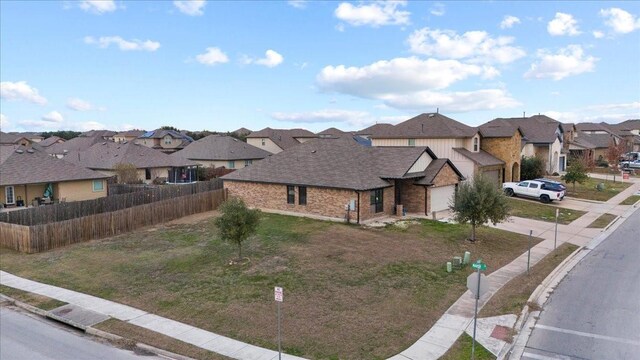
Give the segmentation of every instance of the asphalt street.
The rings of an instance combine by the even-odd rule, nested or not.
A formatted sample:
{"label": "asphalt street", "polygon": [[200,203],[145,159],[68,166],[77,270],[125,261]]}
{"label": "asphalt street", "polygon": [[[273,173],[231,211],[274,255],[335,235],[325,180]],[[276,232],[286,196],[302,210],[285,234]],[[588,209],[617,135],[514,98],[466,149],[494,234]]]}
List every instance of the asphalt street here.
{"label": "asphalt street", "polygon": [[545,306],[528,342],[522,359],[590,359],[594,360],[617,359],[640,359],[640,211],[636,211],[605,240],[581,261],[556,288]]}
{"label": "asphalt street", "polygon": [[154,356],[145,356],[137,355],[130,351],[120,349],[93,340],[89,337],[42,318],[28,315],[7,307],[0,307],[0,360],[56,360],[60,359],[69,360],[144,360],[160,359]]}

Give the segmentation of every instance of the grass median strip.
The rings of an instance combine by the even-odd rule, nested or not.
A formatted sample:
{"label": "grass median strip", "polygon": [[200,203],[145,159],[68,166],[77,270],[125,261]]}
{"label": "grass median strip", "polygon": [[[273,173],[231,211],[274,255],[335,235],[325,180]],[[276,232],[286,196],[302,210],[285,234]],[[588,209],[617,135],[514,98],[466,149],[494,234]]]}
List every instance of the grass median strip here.
{"label": "grass median strip", "polygon": [[0,293],[19,301],[47,311],[48,311],[67,304],[68,303],[64,302],[44,296],[24,291],[6,286],[0,284]]}
{"label": "grass median strip", "polygon": [[618,205],[633,205],[638,201],[640,201],[640,195],[633,195],[627,198]]}
{"label": "grass median strip", "polygon": [[594,221],[587,227],[589,228],[604,228],[612,222],[612,221],[618,216],[606,213],[604,214],[603,214]]}
{"label": "grass median strip", "polygon": [[447,274],[445,263],[467,251],[472,252],[472,259],[482,258],[493,271],[507,264],[526,250],[528,237],[487,227],[479,228],[476,244],[465,241],[471,231],[469,226],[424,220],[410,224],[406,230],[366,229],[357,226],[265,213],[262,217],[257,236],[247,241],[243,250],[252,260],[246,265],[228,265],[238,252],[235,245],[219,240],[213,219],[149,228],[116,237],[78,244],[44,253],[27,255],[0,248],[3,270],[38,281],[102,297],[258,346],[276,350],[274,286],[283,286],[285,297],[283,308],[283,347],[285,352],[310,358],[383,358],[399,353],[420,338],[465,290],[465,278],[471,271],[467,268]]}
{"label": "grass median strip", "polygon": [[519,315],[533,292],[542,281],[566,258],[579,247],[568,243],[564,243],[545,257],[539,262],[531,268],[530,275],[525,273],[518,276],[510,281],[494,295],[479,313],[479,317],[489,317],[507,314],[512,314]]}
{"label": "grass median strip", "polygon": [[558,220],[558,224],[568,224],[585,214],[586,212],[582,211],[562,208],[552,205],[547,205],[535,202],[530,200],[509,198],[508,201],[511,208],[510,215],[520,217],[543,221],[550,222],[555,222],[555,215],[556,209],[560,209]]}
{"label": "grass median strip", "polygon": [[[454,344],[440,359],[443,360],[450,360],[471,359],[472,345],[472,337],[464,333],[463,333]],[[480,360],[492,360],[497,358],[494,355],[476,341],[475,350],[475,359]]]}
{"label": "grass median strip", "polygon": [[[616,182],[597,178],[588,178],[583,184],[577,183],[575,185],[575,191],[574,189],[574,185],[571,183],[566,184],[567,188],[566,192],[566,196],[584,199],[600,201],[607,201],[627,188],[632,184],[628,182],[620,182],[621,177],[620,176]],[[600,183],[604,184],[604,188],[600,191],[596,188]],[[562,181],[559,177],[550,177],[555,180]]]}

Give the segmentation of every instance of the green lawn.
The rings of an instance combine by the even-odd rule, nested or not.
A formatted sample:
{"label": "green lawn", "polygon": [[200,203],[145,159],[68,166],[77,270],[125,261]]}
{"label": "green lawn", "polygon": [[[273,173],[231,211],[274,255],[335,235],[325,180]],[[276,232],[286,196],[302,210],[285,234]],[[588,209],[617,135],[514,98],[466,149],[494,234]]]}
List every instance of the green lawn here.
{"label": "green lawn", "polygon": [[560,210],[558,218],[558,224],[568,224],[585,214],[586,212],[582,211],[560,208],[556,206],[543,204],[532,200],[513,198],[509,198],[508,203],[511,208],[510,215],[520,217],[550,222],[555,222],[555,215],[556,209]]}
{"label": "green lawn", "polygon": [[465,242],[470,232],[469,226],[446,224],[425,220],[411,225],[404,232],[387,229],[365,229],[357,226],[263,213],[257,236],[245,243],[243,253],[252,260],[246,265],[229,265],[229,260],[236,256],[236,247],[219,239],[212,219],[149,228],[116,237],[78,244],[44,253],[27,255],[0,248],[0,268],[17,275],[120,302],[259,346],[276,349],[273,286],[284,286],[283,318],[283,347],[285,352],[315,359],[373,359],[389,357],[407,348],[425,333],[451,304],[466,291],[465,278],[471,271],[467,268],[448,274],[444,263],[471,250],[472,259],[483,258],[490,273],[526,251],[528,237],[485,227],[478,228],[478,242]]}
{"label": "green lawn", "polygon": [[[594,178],[587,179],[583,184],[577,183],[575,185],[575,191],[573,183],[566,183],[567,189],[566,195],[572,197],[591,200],[606,201],[618,194],[622,191],[629,187],[632,184],[628,182],[621,182],[619,176],[616,182]],[[604,183],[604,190],[598,191],[595,187],[600,183]],[[564,182],[558,177],[555,178],[551,177],[552,179]]]}
{"label": "green lawn", "polygon": [[640,200],[640,195],[632,195],[620,203],[620,205],[633,205],[638,201]]}
{"label": "green lawn", "polygon": [[589,228],[604,228],[618,216],[606,213],[604,214],[603,214],[594,221],[587,227]]}
{"label": "green lawn", "polygon": [[[444,360],[452,360],[471,359],[472,345],[473,338],[465,333],[463,333],[458,339],[454,345],[439,359]],[[476,341],[475,347],[475,351],[474,355],[476,360],[492,360],[497,358],[494,355]]]}

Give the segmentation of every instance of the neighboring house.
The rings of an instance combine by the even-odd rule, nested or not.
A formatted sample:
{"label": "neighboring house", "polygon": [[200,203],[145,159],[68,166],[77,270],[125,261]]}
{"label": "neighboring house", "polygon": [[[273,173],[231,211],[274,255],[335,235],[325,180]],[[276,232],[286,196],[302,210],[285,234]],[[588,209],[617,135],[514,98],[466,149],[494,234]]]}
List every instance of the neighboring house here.
{"label": "neighboring house", "polygon": [[382,129],[375,135],[370,135],[373,147],[414,147],[425,146],[430,148],[438,158],[448,158],[467,180],[477,175],[481,175],[499,184],[503,181],[505,162],[483,150],[481,142],[481,135],[478,129],[469,126],[438,113],[425,113],[393,126]]}
{"label": "neighboring house", "polygon": [[340,130],[334,127],[331,127],[317,133],[316,135],[321,138],[330,137],[339,137],[347,135],[353,135],[353,133]]}
{"label": "neighboring house", "polygon": [[30,139],[20,134],[12,133],[6,133],[0,131],[0,145],[15,145],[28,146],[33,143]]}
{"label": "neighboring house", "polygon": [[238,129],[235,129],[237,130],[231,132],[231,133],[241,137],[243,136],[245,137],[249,135],[252,131],[246,128],[242,127]]}
{"label": "neighboring house", "polygon": [[521,156],[529,157],[536,156],[542,158],[545,162],[545,171],[550,174],[564,171],[566,167],[566,151],[563,153],[564,131],[561,123],[544,115],[535,115],[535,116],[515,118],[498,118],[490,121],[482,126],[504,126],[519,127],[524,137],[524,146],[522,147]]}
{"label": "neighboring house", "polygon": [[5,206],[32,205],[36,198],[43,198],[47,188],[51,187],[53,195],[48,198],[57,201],[75,201],[92,199],[107,196],[107,188],[106,175],[50,156],[43,152],[17,145],[0,145],[0,200]]}
{"label": "neighboring house", "polygon": [[57,144],[61,144],[65,142],[66,140],[60,137],[56,136],[51,136],[39,142],[38,145],[39,145],[44,148],[47,148],[53,145]]}
{"label": "neighboring house", "polygon": [[502,182],[516,182],[520,180],[521,153],[523,145],[523,133],[519,127],[508,123],[488,123],[480,126],[480,132],[482,136],[481,143],[481,149],[501,160],[505,163]]}
{"label": "neighboring house", "polygon": [[152,131],[146,132],[135,140],[136,143],[150,148],[157,149],[165,153],[170,154],[182,149],[194,141],[191,137],[174,130],[168,130],[158,129]]}
{"label": "neighboring house", "polygon": [[63,142],[61,142],[48,146],[45,151],[49,154],[54,156],[60,158],[64,157],[67,153],[72,152],[80,152],[84,151],[88,149],[92,146],[99,143],[103,143],[110,142],[110,140],[105,140],[101,135],[91,136],[79,136]]}
{"label": "neighboring house", "polygon": [[122,132],[116,133],[118,134],[113,135],[113,141],[118,143],[129,142],[135,141],[137,138],[145,134],[147,132],[143,130],[130,130],[128,131]]}
{"label": "neighboring house", "polygon": [[617,136],[624,140],[627,151],[640,151],[640,120],[628,120],[618,124],[608,124],[603,122],[599,123],[581,123],[576,125],[579,130],[586,133],[595,134],[612,134]]}
{"label": "neighboring house", "polygon": [[89,130],[91,131],[87,131],[80,134],[79,137],[97,137],[101,139],[102,140],[108,140],[113,141],[113,136],[117,134],[116,133],[115,131],[105,130]]}
{"label": "neighboring house", "polygon": [[274,154],[293,147],[300,144],[319,136],[305,129],[273,129],[268,127],[258,131],[250,133],[247,137],[247,143],[254,146]]}
{"label": "neighboring house", "polygon": [[318,138],[269,157],[250,167],[238,170],[222,177],[230,195],[240,197],[251,207],[339,219],[348,218],[357,223],[372,218],[393,215],[401,204],[408,213],[425,214],[446,210],[458,184],[464,177],[449,160],[437,158],[428,147],[365,147],[348,138],[336,138]]}
{"label": "neighboring house", "polygon": [[94,145],[84,151],[70,151],[63,157],[65,161],[94,170],[108,176],[113,176],[117,175],[114,169],[118,164],[132,164],[136,167],[138,180],[145,183],[151,183],[155,181],[167,181],[172,183],[191,182],[196,180],[197,163],[172,157],[160,151],[131,142],[123,143],[117,143],[110,141],[105,141]]}
{"label": "neighboring house", "polygon": [[613,142],[616,146],[625,141],[623,139],[610,133],[586,133],[578,131],[575,135],[574,139],[569,145],[569,152],[571,157],[585,157],[596,162],[596,164],[603,164],[604,162],[608,162],[607,155],[608,148]]}
{"label": "neighboring house", "polygon": [[44,138],[40,133],[34,132],[11,132],[11,134],[19,136],[26,138],[32,142],[36,142],[37,143],[43,140],[44,140]]}
{"label": "neighboring house", "polygon": [[368,139],[370,139],[372,135],[373,136],[378,135],[385,132],[389,129],[393,127],[393,125],[392,124],[384,123],[378,123],[358,131],[354,134]]}
{"label": "neighboring house", "polygon": [[255,162],[271,155],[271,153],[239,140],[231,136],[217,135],[210,135],[190,144],[182,150],[171,155],[171,157],[179,159],[187,159],[202,166],[215,168],[224,167],[228,169],[239,169],[251,165]]}

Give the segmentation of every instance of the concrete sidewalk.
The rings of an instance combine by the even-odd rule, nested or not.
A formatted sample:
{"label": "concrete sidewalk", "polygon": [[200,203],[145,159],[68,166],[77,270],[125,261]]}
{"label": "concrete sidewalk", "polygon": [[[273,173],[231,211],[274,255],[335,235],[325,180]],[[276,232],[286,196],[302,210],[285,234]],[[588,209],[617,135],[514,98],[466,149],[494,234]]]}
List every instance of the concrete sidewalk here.
{"label": "concrete sidewalk", "polygon": [[[278,358],[278,352],[248,344],[176,321],[159,316],[128,306],[82,293],[61,288],[25,279],[0,270],[0,284],[25,291],[45,296],[72,304],[82,308],[139,326],[196,346],[236,359],[257,360],[272,360]],[[283,354],[282,359],[303,359],[299,357]]]}

